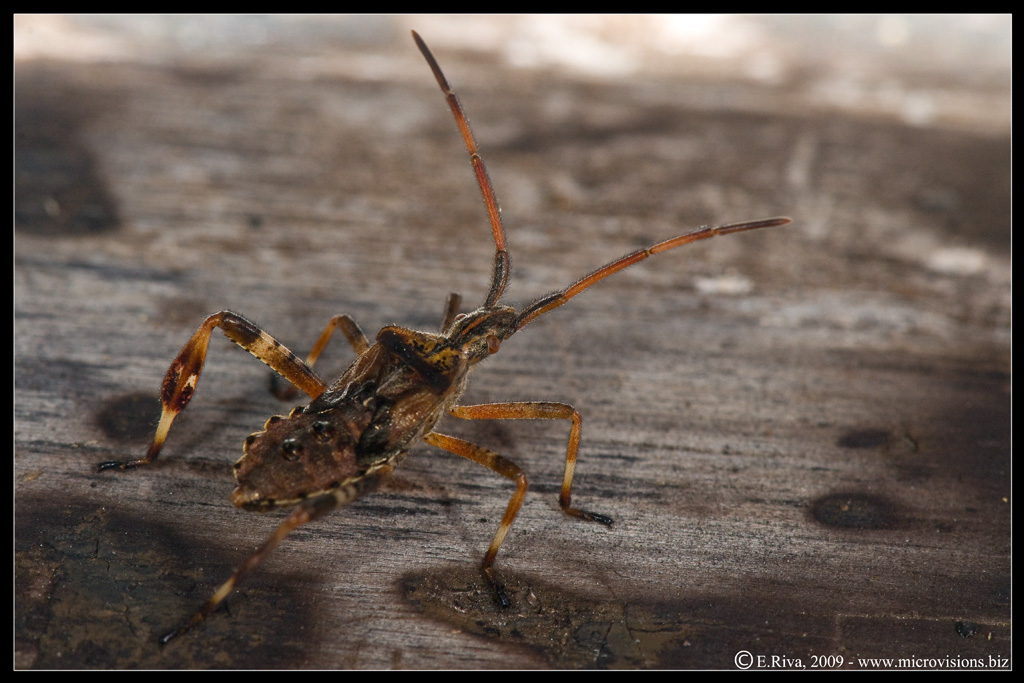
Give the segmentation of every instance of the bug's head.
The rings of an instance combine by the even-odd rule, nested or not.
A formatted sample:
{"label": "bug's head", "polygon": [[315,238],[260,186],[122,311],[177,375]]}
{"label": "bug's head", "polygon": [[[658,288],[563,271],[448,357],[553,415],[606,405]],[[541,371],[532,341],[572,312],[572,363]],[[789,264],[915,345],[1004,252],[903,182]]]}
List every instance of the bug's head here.
{"label": "bug's head", "polygon": [[458,315],[445,333],[451,344],[459,348],[465,353],[470,365],[475,364],[498,351],[500,344],[515,332],[518,315],[514,308],[498,305],[490,307],[484,307],[468,313]]}

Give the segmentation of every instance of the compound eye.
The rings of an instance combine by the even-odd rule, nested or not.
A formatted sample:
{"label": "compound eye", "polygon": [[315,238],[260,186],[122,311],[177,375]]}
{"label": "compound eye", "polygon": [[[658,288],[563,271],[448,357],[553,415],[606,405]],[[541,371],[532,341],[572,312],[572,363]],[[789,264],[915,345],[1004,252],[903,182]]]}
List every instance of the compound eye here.
{"label": "compound eye", "polygon": [[486,339],[489,353],[492,354],[496,353],[500,349],[501,340],[498,336],[489,335]]}

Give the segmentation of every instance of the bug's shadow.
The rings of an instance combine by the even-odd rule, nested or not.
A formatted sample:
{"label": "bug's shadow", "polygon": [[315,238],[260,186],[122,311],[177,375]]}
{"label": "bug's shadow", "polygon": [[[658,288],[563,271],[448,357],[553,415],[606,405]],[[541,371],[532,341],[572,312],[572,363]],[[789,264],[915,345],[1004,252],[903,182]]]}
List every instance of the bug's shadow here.
{"label": "bug's shadow", "polygon": [[475,566],[460,565],[404,574],[400,588],[405,599],[426,616],[464,632],[488,639],[498,647],[518,647],[540,657],[546,667],[571,669],[588,668],[610,669],[657,668],[694,665],[684,657],[688,632],[687,619],[680,616],[695,612],[693,607],[675,601],[667,602],[604,600],[553,584],[506,571],[500,572],[512,604],[508,609],[499,608],[491,590]]}
{"label": "bug's shadow", "polygon": [[[156,643],[157,637],[188,616],[240,558],[232,547],[198,547],[187,529],[133,517],[128,512],[73,497],[22,497],[17,500],[15,571],[15,613],[16,667],[21,668],[240,668],[296,666],[318,647],[317,638],[307,630],[298,633],[293,625],[315,623],[315,607],[303,596],[300,580],[261,591],[259,575],[227,607],[234,619],[218,611],[203,625],[201,637],[183,638],[163,648]],[[238,638],[239,623],[245,623],[245,638]]]}
{"label": "bug's shadow", "polygon": [[[566,588],[505,571],[502,575],[513,606],[500,609],[476,568],[456,566],[404,575],[400,589],[408,602],[428,617],[459,631],[479,636],[496,648],[518,648],[539,658],[538,668],[651,669],[727,668],[736,666],[738,653],[836,653],[834,615],[809,615],[802,585],[768,591],[755,582],[733,593],[706,592],[681,580],[676,594],[660,596],[645,592],[628,594],[617,590],[615,596],[585,595]],[[936,642],[950,643],[954,635],[948,624],[926,617],[905,627],[906,643],[893,643],[892,654],[935,646]],[[855,629],[891,628],[894,618],[882,616],[860,620],[855,617],[848,622],[853,642],[865,637]],[[749,635],[759,629],[756,639]]]}

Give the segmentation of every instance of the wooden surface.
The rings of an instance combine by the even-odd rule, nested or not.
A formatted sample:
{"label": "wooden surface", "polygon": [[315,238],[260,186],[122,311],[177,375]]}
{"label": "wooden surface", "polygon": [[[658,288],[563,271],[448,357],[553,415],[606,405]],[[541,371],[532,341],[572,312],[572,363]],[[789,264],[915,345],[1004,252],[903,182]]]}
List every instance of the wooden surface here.
{"label": "wooden surface", "polygon": [[[15,340],[15,666],[21,668],[588,668],[733,668],[735,655],[844,658],[844,668],[862,668],[855,658],[912,657],[942,668],[1010,656],[1010,256],[1008,74],[985,61],[959,73],[920,53],[900,71],[871,55],[845,63],[811,29],[763,25],[758,49],[781,64],[782,78],[757,80],[730,62],[651,59],[627,75],[585,73],[555,64],[513,68],[509,55],[528,56],[523,19],[489,24],[431,19],[268,21],[268,33],[193,44],[188,20],[152,20],[159,27],[19,18],[16,72]],[[157,412],[158,387],[169,362],[206,314],[227,308],[248,316],[302,354],[334,313],[349,313],[372,335],[384,323],[436,330],[449,290],[476,306],[486,293],[493,253],[486,219],[461,141],[435,83],[407,34],[421,31],[462,97],[502,204],[514,271],[507,301],[520,304],[564,285],[621,254],[704,224],[790,214],[792,226],[704,242],[633,267],[531,325],[474,373],[465,401],[552,400],[574,403],[585,420],[574,500],[617,520],[612,530],[563,518],[557,501],[567,424],[444,421],[440,428],[504,453],[528,471],[532,489],[496,563],[514,598],[511,610],[497,609],[477,570],[513,487],[489,471],[422,444],[381,491],[294,534],[206,624],[162,649],[154,639],[186,618],[274,528],[284,513],[252,514],[231,507],[232,469],[245,436],[287,409],[268,393],[268,369],[218,335],[194,402],[176,423],[158,465],[130,472],[95,472],[96,462],[144,453]],[[351,355],[339,339],[317,368],[326,376],[342,371]],[[54,29],[68,52],[24,49]],[[844,84],[861,84],[860,101],[827,95]],[[88,51],[96,34],[113,41],[100,58]],[[459,41],[459,36],[493,36],[491,50]],[[888,107],[885,92],[908,106]]]}

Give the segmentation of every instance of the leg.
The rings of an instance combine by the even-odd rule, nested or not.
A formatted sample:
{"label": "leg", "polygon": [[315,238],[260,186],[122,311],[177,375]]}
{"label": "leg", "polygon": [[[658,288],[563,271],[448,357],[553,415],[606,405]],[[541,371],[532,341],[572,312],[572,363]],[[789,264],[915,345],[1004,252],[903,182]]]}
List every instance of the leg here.
{"label": "leg", "polygon": [[175,637],[183,634],[205,619],[235,588],[240,581],[259,566],[282,541],[289,534],[297,528],[312,521],[366,493],[377,484],[381,476],[372,476],[341,487],[327,494],[305,501],[295,508],[267,541],[258,549],[221,585],[210,599],[183,625],[161,637],[158,642],[165,644]]}
{"label": "leg", "polygon": [[215,328],[220,327],[227,337],[283,376],[314,399],[326,389],[324,382],[304,363],[289,350],[253,323],[230,311],[222,311],[207,318],[172,363],[164,379],[161,389],[162,413],[153,442],[144,458],[126,461],[109,461],[98,464],[100,470],[115,468],[125,469],[151,463],[158,456],[173,421],[192,399],[206,358],[210,336]]}
{"label": "leg", "polygon": [[[307,356],[305,363],[311,369],[329,342],[334,332],[340,329],[357,354],[361,355],[369,348],[370,344],[362,330],[352,318],[343,314],[339,314],[332,317]],[[275,381],[271,383],[272,391],[280,400],[290,400],[296,395],[298,386],[293,383],[291,387],[279,387]],[[272,380],[277,380],[277,375],[272,375]]]}
{"label": "leg", "polygon": [[321,334],[306,360],[306,365],[312,367],[328,343],[334,331],[340,328],[349,343],[357,354],[361,355],[369,348],[370,344],[358,324],[349,316],[341,314],[333,316]]}
{"label": "leg", "polygon": [[604,515],[571,507],[571,487],[576,464],[581,435],[581,416],[571,405],[552,402],[524,402],[522,403],[506,403],[465,406],[453,406],[449,412],[456,417],[466,419],[570,419],[572,423],[566,456],[565,470],[559,500],[560,505],[566,514],[590,521],[595,521],[611,527],[613,520]]}
{"label": "leg", "polygon": [[493,568],[495,557],[520,509],[528,487],[528,483],[524,472],[514,463],[500,455],[476,445],[460,439],[435,432],[431,432],[424,437],[425,442],[480,464],[516,482],[516,490],[509,502],[499,528],[486,554],[481,567],[486,578],[491,584],[502,607],[509,607],[511,603]]}

